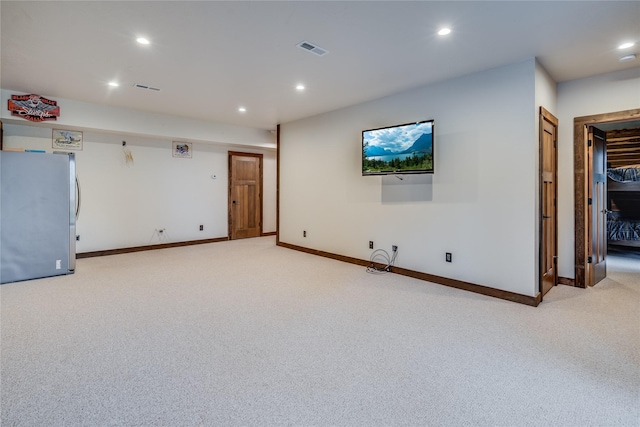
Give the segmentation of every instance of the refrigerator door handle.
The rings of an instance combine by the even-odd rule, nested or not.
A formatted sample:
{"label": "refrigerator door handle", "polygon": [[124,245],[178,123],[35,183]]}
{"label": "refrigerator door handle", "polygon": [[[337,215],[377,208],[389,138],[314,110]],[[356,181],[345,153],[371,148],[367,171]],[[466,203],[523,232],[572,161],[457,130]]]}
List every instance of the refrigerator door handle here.
{"label": "refrigerator door handle", "polygon": [[75,215],[76,221],[78,220],[81,207],[81,189],[79,181],[77,176],[76,175],[75,180],[76,198]]}
{"label": "refrigerator door handle", "polygon": [[69,180],[70,186],[69,191],[70,195],[69,218],[69,271],[74,273],[76,265],[76,219],[78,214],[77,207],[76,191],[77,185],[75,155],[74,153],[68,153],[69,157]]}

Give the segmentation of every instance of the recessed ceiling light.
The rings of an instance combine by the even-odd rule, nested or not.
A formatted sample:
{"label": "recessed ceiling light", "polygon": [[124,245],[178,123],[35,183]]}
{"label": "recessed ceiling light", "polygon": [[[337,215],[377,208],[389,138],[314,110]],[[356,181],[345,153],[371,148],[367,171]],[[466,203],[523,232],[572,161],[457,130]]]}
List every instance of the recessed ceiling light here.
{"label": "recessed ceiling light", "polygon": [[114,87],[118,87],[119,85],[120,84],[114,81],[112,81],[108,83],[109,86]]}
{"label": "recessed ceiling light", "polygon": [[240,107],[239,106],[238,111],[242,113],[246,112],[246,108],[244,107]]}
{"label": "recessed ceiling light", "polygon": [[620,63],[621,62],[625,62],[632,61],[636,59],[636,55],[634,54],[629,54],[631,55],[626,55],[619,58]]}
{"label": "recessed ceiling light", "polygon": [[448,28],[443,28],[438,31],[438,35],[440,35],[442,36],[450,34],[451,30]]}
{"label": "recessed ceiling light", "polygon": [[619,46],[618,45],[618,49],[626,49],[631,47],[635,45],[635,43],[631,42],[626,42],[628,43],[624,43]]}
{"label": "recessed ceiling light", "polygon": [[296,90],[301,91],[303,91],[305,88],[305,86],[301,84],[299,84],[296,86]]}
{"label": "recessed ceiling light", "polygon": [[147,45],[151,44],[149,43],[151,42],[147,39],[143,37],[140,37],[135,40],[140,44]]}

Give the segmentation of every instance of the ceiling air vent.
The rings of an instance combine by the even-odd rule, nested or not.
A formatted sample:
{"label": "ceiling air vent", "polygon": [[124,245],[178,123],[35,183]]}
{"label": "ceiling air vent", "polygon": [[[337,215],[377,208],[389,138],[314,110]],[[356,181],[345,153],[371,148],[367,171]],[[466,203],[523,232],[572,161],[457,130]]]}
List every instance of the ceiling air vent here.
{"label": "ceiling air vent", "polygon": [[322,56],[328,53],[328,51],[313,44],[306,41],[301,41],[297,46],[305,50],[315,54],[319,56]]}
{"label": "ceiling air vent", "polygon": [[161,89],[159,88],[146,85],[142,84],[134,84],[133,86],[136,88],[153,91],[159,92]]}

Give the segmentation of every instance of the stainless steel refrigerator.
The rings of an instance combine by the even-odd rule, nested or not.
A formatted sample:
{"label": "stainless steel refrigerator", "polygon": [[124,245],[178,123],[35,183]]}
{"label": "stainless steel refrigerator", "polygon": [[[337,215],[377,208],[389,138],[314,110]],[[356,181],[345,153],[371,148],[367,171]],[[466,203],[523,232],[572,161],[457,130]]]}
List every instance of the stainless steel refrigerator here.
{"label": "stainless steel refrigerator", "polygon": [[53,154],[30,152],[20,152],[0,151],[0,284],[32,279],[73,273],[75,269],[76,251],[75,242],[76,201],[75,158],[73,153]]}

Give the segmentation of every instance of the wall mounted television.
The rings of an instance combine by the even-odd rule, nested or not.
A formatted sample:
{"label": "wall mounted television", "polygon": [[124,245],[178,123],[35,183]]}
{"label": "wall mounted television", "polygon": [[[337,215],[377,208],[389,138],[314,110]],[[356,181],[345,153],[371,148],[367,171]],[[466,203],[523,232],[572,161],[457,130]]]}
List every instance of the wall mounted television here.
{"label": "wall mounted television", "polygon": [[434,173],[434,120],[423,121],[362,131],[362,176],[374,175],[417,174]]}

